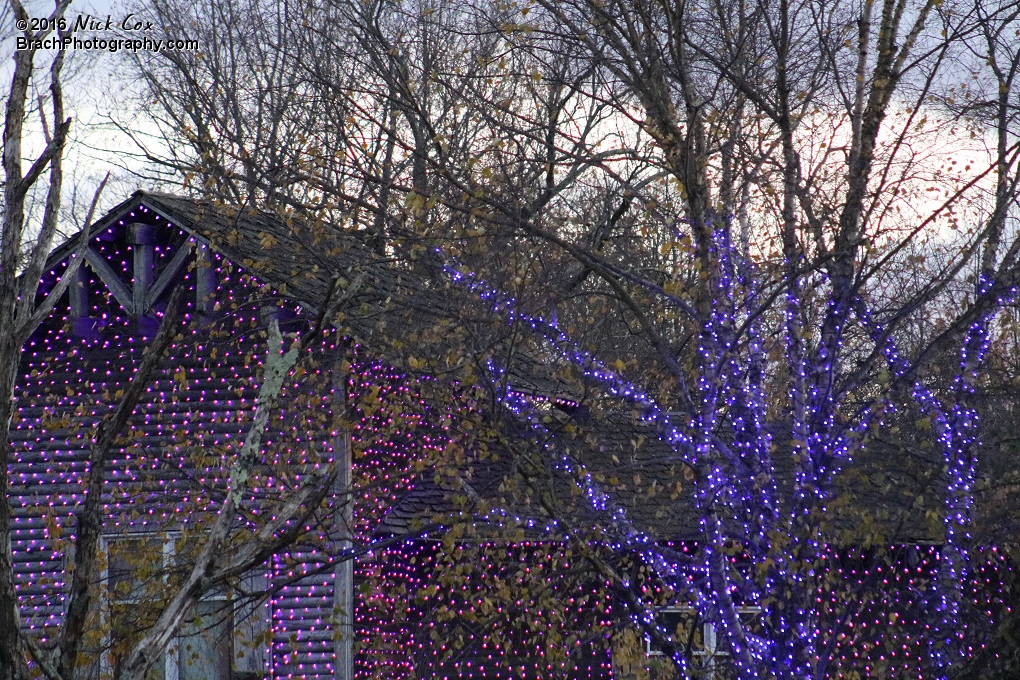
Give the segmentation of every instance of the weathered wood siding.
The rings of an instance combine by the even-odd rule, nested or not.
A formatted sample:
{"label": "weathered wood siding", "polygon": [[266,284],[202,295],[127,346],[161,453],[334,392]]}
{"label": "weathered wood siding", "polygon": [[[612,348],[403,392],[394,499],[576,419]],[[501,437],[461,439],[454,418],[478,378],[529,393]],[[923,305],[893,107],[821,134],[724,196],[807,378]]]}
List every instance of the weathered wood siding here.
{"label": "weathered wood siding", "polygon": [[[284,305],[292,316],[295,308],[252,280],[217,254],[211,258],[214,278],[195,265],[195,239],[142,206],[127,210],[92,240],[92,263],[98,255],[109,266],[84,266],[79,287],[63,301],[26,347],[16,398],[19,408],[13,436],[17,448],[11,468],[17,586],[27,627],[52,630],[60,623],[66,589],[66,566],[74,529],[74,513],[82,502],[89,447],[97,425],[112,410],[131,376],[158,321],[153,309],[127,311],[108,281],[112,271],[127,289],[143,277],[150,291],[172,267],[174,280],[162,292],[179,283],[190,288],[187,316],[193,327],[177,341],[171,357],[147,390],[130,423],[123,446],[114,452],[105,473],[107,483],[105,533],[109,537],[147,532],[178,537],[216,504],[217,488],[222,489],[229,446],[242,440],[257,397],[260,356],[265,351],[257,331],[266,319],[265,305]],[[260,611],[272,616],[273,639],[269,649],[250,652],[234,666],[237,670],[271,670],[276,677],[333,677],[329,623],[332,610],[332,589],[328,578],[318,577],[311,582],[292,585]],[[285,451],[300,458],[302,445],[321,454],[328,451],[329,438],[325,432],[302,432],[308,420],[274,425],[268,445],[277,458]],[[139,245],[128,242],[131,222],[144,222],[151,228],[150,259],[133,257]],[[214,304],[195,298],[201,276],[215,280]],[[43,283],[47,289],[64,268],[59,262]],[[152,265],[146,277],[133,276],[133,267]],[[136,286],[132,300],[144,299],[146,291]]]}

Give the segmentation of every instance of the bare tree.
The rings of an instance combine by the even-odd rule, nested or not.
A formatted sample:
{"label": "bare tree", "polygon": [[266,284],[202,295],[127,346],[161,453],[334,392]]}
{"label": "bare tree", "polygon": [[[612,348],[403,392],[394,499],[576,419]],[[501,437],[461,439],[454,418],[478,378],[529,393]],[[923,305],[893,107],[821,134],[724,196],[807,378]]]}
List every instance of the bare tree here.
{"label": "bare tree", "polygon": [[[0,631],[0,678],[27,678],[14,578],[11,544],[11,509],[7,502],[11,453],[10,430],[14,407],[13,397],[23,343],[49,313],[70,282],[68,277],[39,304],[36,295],[43,268],[49,256],[58,221],[63,177],[61,161],[71,120],[65,119],[61,75],[66,51],[58,50],[50,63],[47,75],[50,115],[41,107],[38,112],[46,145],[25,171],[23,142],[31,82],[35,75],[37,48],[31,48],[15,52],[13,77],[5,109],[3,148],[4,184],[3,225],[0,246],[0,322],[6,330],[0,342],[0,395],[0,495],[4,500],[0,505]],[[23,35],[30,40],[42,39],[59,33],[69,1],[57,3],[38,31],[28,25]],[[37,236],[26,222],[27,201],[39,184],[47,179],[44,206]],[[13,0],[10,6],[15,21],[27,23],[29,16],[19,0]],[[80,248],[72,262],[70,274],[80,265],[85,252]]]}
{"label": "bare tree", "polygon": [[[739,677],[823,678],[834,672],[835,652],[853,612],[816,607],[814,585],[825,562],[827,507],[835,497],[840,472],[894,409],[913,409],[927,425],[950,480],[941,493],[944,540],[938,587],[923,603],[937,633],[926,643],[933,674],[946,675],[964,647],[957,632],[978,439],[972,394],[986,353],[990,324],[1018,285],[1016,210],[1018,181],[1016,8],[1010,3],[864,2],[620,2],[478,3],[307,3],[294,11],[330,18],[311,28],[278,15],[259,29],[277,49],[244,55],[244,70],[278,74],[285,86],[252,104],[232,70],[238,55],[226,49],[207,62],[144,60],[137,64],[160,104],[154,114],[171,123],[173,156],[152,159],[203,181],[203,190],[335,217],[364,228],[385,254],[409,263],[432,252],[445,275],[517,310],[483,341],[476,325],[471,346],[457,345],[472,379],[488,387],[492,410],[506,414],[508,376],[531,356],[555,357],[562,376],[586,375],[606,400],[625,393],[673,448],[671,460],[691,470],[696,494],[679,500],[697,511],[703,557],[689,563],[640,539],[613,508],[587,507],[584,521],[606,527],[618,554],[588,553],[592,568],[609,581],[632,615],[684,672],[691,654],[654,623],[653,609],[619,565],[636,552],[671,590],[674,602],[692,606],[727,636]],[[594,449],[572,463],[581,498],[602,498],[585,474],[600,464]],[[787,430],[792,479],[776,482],[772,433]],[[535,438],[536,451],[520,453],[532,487],[554,468]],[[763,601],[765,632],[753,630],[739,617],[740,601]],[[185,15],[177,4],[155,1],[151,9],[169,27]],[[755,566],[753,579],[729,565],[735,544]],[[579,500],[543,508],[568,523]],[[295,145],[254,133],[280,127],[294,132]],[[422,370],[452,373],[447,354]],[[218,26],[233,36],[247,30],[228,22]],[[563,333],[596,351],[581,352]],[[191,10],[216,14],[222,5]]]}

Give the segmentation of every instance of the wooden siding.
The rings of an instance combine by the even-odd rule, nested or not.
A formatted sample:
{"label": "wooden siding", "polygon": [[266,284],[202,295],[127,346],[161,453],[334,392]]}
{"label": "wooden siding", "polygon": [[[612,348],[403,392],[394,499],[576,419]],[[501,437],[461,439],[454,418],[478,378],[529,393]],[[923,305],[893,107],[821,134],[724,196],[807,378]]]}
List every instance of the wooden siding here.
{"label": "wooden siding", "polygon": [[[133,244],[126,242],[126,224],[144,220],[157,229],[149,291],[166,271],[194,291],[195,266],[181,267],[181,252],[193,263],[194,238],[139,205],[92,238],[93,259],[101,257],[106,266],[89,266],[80,277],[82,288],[75,293],[78,310],[62,303],[27,345],[16,395],[19,407],[13,435],[15,450],[10,501],[14,509],[14,545],[18,592],[28,628],[50,630],[59,624],[65,593],[65,568],[75,511],[82,500],[89,446],[98,422],[114,409],[118,396],[130,379],[156,323],[161,301],[154,295],[145,309],[126,309],[108,282],[112,271],[126,287],[133,281]],[[206,511],[215,508],[216,488],[223,488],[229,445],[242,441],[257,396],[259,355],[264,353],[257,331],[265,317],[262,305],[286,306],[299,321],[300,310],[248,277],[242,270],[215,254],[216,300],[221,311],[216,317],[203,317],[193,294],[185,311],[192,330],[177,342],[171,357],[148,388],[130,423],[123,446],[114,452],[106,470],[105,533],[108,537],[141,533],[179,536]],[[294,584],[272,602],[272,673],[277,677],[333,677],[328,625],[332,610],[332,591],[329,574],[312,581]],[[285,443],[328,455],[329,437],[326,432],[298,432],[302,422],[272,430],[269,445],[278,457]],[[48,288],[63,269],[59,262],[43,284]],[[299,562],[324,558],[309,552]],[[307,419],[303,428],[315,428]]]}
{"label": "wooden siding", "polygon": [[[263,343],[259,333],[271,316],[296,329],[307,323],[307,311],[206,244],[194,222],[177,225],[136,197],[106,216],[93,231],[88,263],[77,276],[78,283],[26,346],[16,398],[20,407],[14,429],[15,455],[11,469],[17,585],[27,627],[52,631],[60,624],[66,588],[65,569],[74,529],[74,513],[82,500],[89,447],[97,425],[114,408],[156,327],[164,297],[175,283],[189,288],[186,318],[191,325],[151,384],[132,418],[122,448],[114,451],[106,469],[105,530],[108,537],[154,534],[180,538],[206,511],[215,510],[217,489],[224,489],[228,448],[243,439],[256,400]],[[326,527],[274,558],[264,575],[252,575],[274,591],[265,606],[239,605],[235,627],[256,636],[262,616],[273,630],[269,645],[234,662],[236,671],[266,672],[277,678],[333,678],[333,567],[323,550],[336,539]],[[383,402],[406,402],[414,397],[406,378],[352,350],[347,389],[354,417],[356,502],[355,531],[364,538],[392,530],[382,522],[392,506],[401,502],[411,490],[408,471],[414,458],[442,449],[442,438],[415,413],[405,412],[400,426],[394,426]],[[299,473],[309,451],[329,456],[332,434],[320,424],[330,405],[329,386],[320,382],[288,387],[283,404],[284,417],[274,425],[266,444],[279,464]],[[53,285],[65,267],[60,249],[42,285],[44,291]],[[152,263],[144,290],[137,289],[134,268]],[[340,355],[329,337],[318,350],[325,362]],[[128,225],[145,222],[148,244],[130,243],[139,238]],[[145,257],[134,257],[139,244],[152,248]],[[377,404],[361,405],[358,401],[370,393]],[[98,662],[82,677],[97,678]],[[360,662],[362,676],[375,672]]]}

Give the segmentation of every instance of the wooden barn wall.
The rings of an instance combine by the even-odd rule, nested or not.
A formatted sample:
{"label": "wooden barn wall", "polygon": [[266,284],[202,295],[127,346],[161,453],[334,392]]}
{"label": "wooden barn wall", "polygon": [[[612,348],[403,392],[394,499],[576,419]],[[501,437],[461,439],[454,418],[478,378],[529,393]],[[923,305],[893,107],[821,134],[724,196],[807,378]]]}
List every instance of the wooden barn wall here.
{"label": "wooden barn wall", "polygon": [[[113,451],[106,470],[104,533],[109,537],[154,533],[176,535],[216,506],[214,489],[223,488],[229,447],[243,440],[258,391],[257,372],[265,347],[256,330],[264,325],[267,305],[291,307],[219,256],[215,256],[217,321],[206,321],[196,311],[194,266],[182,270],[180,280],[191,292],[185,313],[193,328],[176,342],[171,356],[148,387],[131,420],[123,447]],[[82,279],[89,309],[86,319],[74,319],[66,297],[26,347],[16,397],[19,407],[13,434],[15,450],[11,471],[17,588],[26,626],[50,636],[60,623],[67,584],[65,569],[74,529],[74,513],[82,501],[89,448],[97,423],[111,412],[138,363],[157,321],[151,317],[140,322],[127,313],[92,269],[83,267]],[[271,652],[275,677],[333,677],[327,626],[332,610],[332,589],[328,576],[287,588],[287,595],[272,599],[273,638],[269,649],[249,653],[237,670],[251,670]],[[124,239],[126,222],[144,221],[159,227],[159,241],[153,251],[157,277],[184,243],[185,235],[151,212],[140,207],[95,239],[92,245],[127,286],[131,286],[132,248]],[[274,455],[299,454],[300,445],[328,454],[330,439],[324,431],[299,433],[308,422],[273,429],[268,439]],[[58,266],[44,281],[44,289],[50,287],[64,267]]]}
{"label": "wooden barn wall", "polygon": [[[203,316],[195,291],[200,270],[192,254],[178,277],[188,291],[185,315],[191,329],[176,341],[170,357],[149,385],[129,424],[124,445],[112,452],[106,471],[104,534],[110,536],[179,535],[215,506],[215,491],[225,487],[227,454],[244,438],[258,393],[258,369],[266,350],[260,332],[271,314],[296,331],[304,321],[301,310],[221,256],[214,253],[215,302]],[[16,395],[19,408],[13,434],[15,453],[10,470],[17,586],[26,626],[50,637],[61,621],[67,585],[66,567],[74,531],[74,513],[82,502],[89,447],[99,421],[113,411],[159,321],[151,316],[139,320],[127,312],[92,267],[81,267],[77,318],[67,295],[27,345]],[[354,420],[356,533],[364,538],[378,534],[384,514],[407,494],[413,483],[409,470],[414,459],[443,449],[443,441],[407,403],[418,404],[413,386],[404,376],[348,347],[350,363],[346,389]],[[314,530],[249,581],[275,584],[267,603],[238,603],[234,624],[251,638],[259,633],[258,618],[266,617],[273,631],[268,646],[234,661],[235,671],[267,672],[277,678],[333,678],[333,570],[322,550],[334,537]],[[266,443],[279,467],[304,464],[304,451],[331,452],[332,435],[312,418],[314,402],[329,405],[329,387],[320,379],[318,384],[286,386],[282,419],[273,425]],[[94,238],[91,245],[129,290],[132,284],[133,248],[127,241],[127,224],[140,221],[156,227],[152,280],[160,277],[183,247],[193,248],[194,240],[158,214],[139,205]],[[52,286],[64,270],[61,262],[43,279],[43,291]],[[372,647],[371,627],[356,629],[362,649]],[[325,338],[321,350],[335,358],[332,338]],[[354,576],[359,582],[365,576],[359,563]],[[362,664],[360,675],[373,674]],[[98,677],[98,662],[89,676]]]}

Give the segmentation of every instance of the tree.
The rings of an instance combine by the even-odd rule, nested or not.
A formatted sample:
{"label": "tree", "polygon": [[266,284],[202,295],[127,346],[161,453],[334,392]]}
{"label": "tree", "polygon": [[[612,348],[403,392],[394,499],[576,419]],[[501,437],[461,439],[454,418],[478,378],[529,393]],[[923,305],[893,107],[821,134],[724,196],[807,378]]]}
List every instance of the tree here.
{"label": "tree", "polygon": [[[440,360],[409,367],[450,376],[449,354],[467,356],[463,378],[481,386],[507,440],[524,419],[537,428],[519,458],[523,494],[540,499],[640,627],[686,671],[690,655],[652,617],[655,609],[622,567],[636,556],[668,590],[671,603],[688,603],[727,637],[738,677],[822,678],[836,672],[836,651],[854,613],[856,585],[839,605],[818,605],[815,592],[831,564],[829,506],[837,503],[839,473],[897,411],[914,420],[949,470],[939,512],[945,534],[936,587],[915,603],[933,623],[924,647],[934,675],[945,677],[965,649],[959,624],[970,546],[967,537],[979,436],[974,396],[997,311],[1016,294],[1020,243],[1014,236],[1018,176],[1016,10],[1010,3],[863,2],[543,3],[337,3],[302,4],[297,13],[329,19],[312,27],[249,2],[264,43],[233,41],[213,58],[140,61],[162,120],[171,123],[173,157],[155,158],[227,198],[244,186],[243,199],[334,216],[385,244],[379,252],[408,263],[433,257],[452,282],[497,301],[498,329],[467,325]],[[574,384],[596,410],[622,403],[658,428],[676,463],[691,471],[695,493],[676,502],[691,504],[699,519],[699,557],[680,557],[619,517],[613,483],[597,481],[603,460],[581,445],[566,459],[551,455],[549,415],[507,393],[514,375],[529,374],[535,356],[557,363],[556,377]],[[537,484],[551,473],[572,477],[591,508]],[[187,12],[172,3],[152,2],[164,25],[182,30]],[[283,88],[249,87],[235,72],[277,74]],[[740,620],[739,605],[754,600],[765,608],[760,630]],[[777,459],[787,453],[793,479],[776,482]],[[236,5],[221,3],[191,10],[210,17]],[[286,130],[299,142],[290,146],[263,131]],[[243,29],[227,20],[216,29],[239,38]],[[731,566],[734,552],[751,565],[746,572]]]}
{"label": "tree", "polygon": [[[25,172],[22,145],[29,91],[37,49],[32,48],[15,52],[13,77],[5,112],[3,156],[4,176],[3,228],[0,249],[0,322],[7,331],[0,340],[0,394],[4,395],[0,402],[0,495],[4,500],[0,505],[0,630],[0,678],[23,678],[26,673],[14,585],[13,559],[11,551],[11,510],[6,501],[9,483],[8,472],[11,457],[10,430],[14,404],[13,397],[22,345],[50,311],[69,283],[65,281],[38,305],[36,292],[57,228],[62,186],[61,158],[71,120],[64,117],[61,74],[66,52],[58,50],[49,67],[49,102],[52,112],[52,131],[49,126],[45,109],[37,110],[45,137],[45,146]],[[49,175],[39,232],[32,242],[30,225],[26,224],[26,204],[40,180]],[[24,33],[29,39],[42,39],[58,32],[69,2],[57,3],[39,30],[29,27]],[[29,16],[21,3],[15,0],[11,4],[13,16],[5,19],[23,21]],[[81,263],[84,252],[80,249],[71,263],[72,271]]]}

